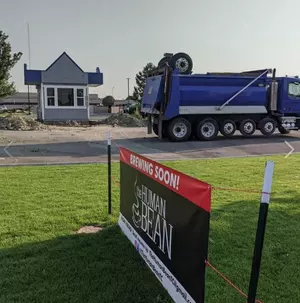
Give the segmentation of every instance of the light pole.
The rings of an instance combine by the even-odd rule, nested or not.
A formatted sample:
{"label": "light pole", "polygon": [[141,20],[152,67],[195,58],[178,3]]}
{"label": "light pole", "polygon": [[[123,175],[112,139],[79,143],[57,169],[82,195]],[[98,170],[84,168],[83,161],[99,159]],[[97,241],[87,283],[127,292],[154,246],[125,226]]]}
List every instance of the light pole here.
{"label": "light pole", "polygon": [[113,93],[115,88],[113,85],[112,89],[112,93],[111,93],[113,97]]}
{"label": "light pole", "polygon": [[130,82],[130,78],[127,78],[127,84],[128,94],[128,98],[130,95],[130,84],[129,86]]}
{"label": "light pole", "polygon": [[129,86],[130,88],[129,82],[130,84],[130,78],[127,78],[127,88],[128,92],[127,103],[128,106],[129,102],[130,90]]}

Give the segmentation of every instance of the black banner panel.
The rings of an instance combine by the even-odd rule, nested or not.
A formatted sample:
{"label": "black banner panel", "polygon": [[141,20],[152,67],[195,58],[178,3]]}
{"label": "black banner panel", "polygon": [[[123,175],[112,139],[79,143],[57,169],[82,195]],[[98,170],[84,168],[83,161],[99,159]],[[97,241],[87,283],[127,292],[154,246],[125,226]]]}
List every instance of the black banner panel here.
{"label": "black banner panel", "polygon": [[205,183],[123,148],[120,148],[120,212],[119,225],[123,232],[134,245],[146,263],[162,284],[176,303],[192,302],[199,303],[204,302],[206,258],[207,260],[209,225],[211,202],[211,186]]}

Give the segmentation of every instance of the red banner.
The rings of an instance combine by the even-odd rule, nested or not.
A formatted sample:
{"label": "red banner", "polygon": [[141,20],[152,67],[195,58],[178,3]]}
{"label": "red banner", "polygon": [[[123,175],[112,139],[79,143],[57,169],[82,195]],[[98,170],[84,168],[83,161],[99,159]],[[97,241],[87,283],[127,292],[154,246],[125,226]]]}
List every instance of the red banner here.
{"label": "red banner", "polygon": [[123,162],[139,171],[145,175],[185,198],[190,201],[194,203],[201,208],[210,213],[211,207],[211,187],[210,185],[195,178],[188,176],[154,161],[121,147],[120,148],[120,161]]}

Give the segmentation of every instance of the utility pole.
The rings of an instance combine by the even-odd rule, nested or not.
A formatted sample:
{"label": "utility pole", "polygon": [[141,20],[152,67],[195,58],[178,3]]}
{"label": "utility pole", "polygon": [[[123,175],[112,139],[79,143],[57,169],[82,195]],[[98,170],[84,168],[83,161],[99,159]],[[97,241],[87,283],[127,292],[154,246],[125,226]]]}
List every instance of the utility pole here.
{"label": "utility pole", "polygon": [[[128,93],[128,97],[129,99],[130,93],[130,87],[129,82],[130,84],[130,78],[127,78],[127,85]],[[129,101],[127,98],[128,102],[127,102],[129,105]]]}
{"label": "utility pole", "polygon": [[130,95],[130,84],[129,86],[130,82],[130,78],[127,78],[127,84],[128,94],[128,98]]}
{"label": "utility pole", "polygon": [[[31,69],[31,53],[30,36],[30,30],[29,21],[27,24],[27,28],[28,44],[28,55],[29,65],[29,69]],[[30,116],[31,110],[30,93],[30,87],[28,84],[28,113]]]}
{"label": "utility pole", "polygon": [[29,65],[29,69],[31,69],[31,52],[30,37],[30,26],[28,21],[27,26],[28,42],[28,53]]}

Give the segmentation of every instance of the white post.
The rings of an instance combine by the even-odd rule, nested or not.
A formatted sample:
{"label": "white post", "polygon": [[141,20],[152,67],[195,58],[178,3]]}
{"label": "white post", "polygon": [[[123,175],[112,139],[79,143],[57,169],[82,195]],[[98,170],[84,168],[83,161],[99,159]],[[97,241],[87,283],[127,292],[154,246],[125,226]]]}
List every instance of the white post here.
{"label": "white post", "polygon": [[111,145],[111,138],[110,131],[108,131],[107,134],[107,144],[110,145]]}
{"label": "white post", "polygon": [[266,163],[264,177],[264,181],[262,191],[261,199],[261,203],[265,203],[269,204],[270,200],[271,191],[272,187],[273,176],[274,170],[274,162],[272,161],[267,161]]}

